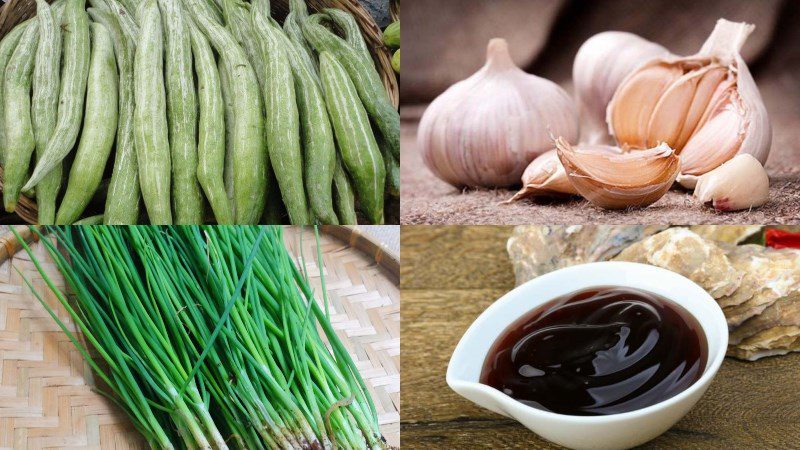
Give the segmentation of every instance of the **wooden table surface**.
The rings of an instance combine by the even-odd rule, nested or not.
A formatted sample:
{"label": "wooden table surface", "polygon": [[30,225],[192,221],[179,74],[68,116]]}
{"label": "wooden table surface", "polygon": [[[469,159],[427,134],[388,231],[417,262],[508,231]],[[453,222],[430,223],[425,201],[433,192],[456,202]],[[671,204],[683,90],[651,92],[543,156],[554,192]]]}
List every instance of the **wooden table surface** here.
{"label": "wooden table surface", "polygon": [[[401,284],[402,294],[401,353],[403,357],[401,438],[403,448],[556,448],[514,421],[479,407],[454,393],[445,383],[446,366],[457,342],[475,318],[497,298],[514,287],[514,275],[504,247],[512,227],[403,226],[401,234],[402,253]],[[643,448],[726,448],[730,449],[749,448],[800,448],[800,353],[769,358],[754,362],[744,362],[727,358],[706,394],[689,414],[665,434],[647,444]]]}

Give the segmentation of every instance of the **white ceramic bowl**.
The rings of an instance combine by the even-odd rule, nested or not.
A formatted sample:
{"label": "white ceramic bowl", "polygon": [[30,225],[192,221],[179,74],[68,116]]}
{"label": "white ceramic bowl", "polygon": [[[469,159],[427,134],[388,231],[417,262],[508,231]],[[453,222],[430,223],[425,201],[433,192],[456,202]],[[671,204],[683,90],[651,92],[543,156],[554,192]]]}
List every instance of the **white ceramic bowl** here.
{"label": "white ceramic bowl", "polygon": [[[655,438],[667,430],[685,415],[696,403],[706,390],[723,361],[728,341],[728,330],[722,310],[707,292],[690,280],[676,273],[650,265],[622,262],[599,262],[568,267],[538,277],[509,292],[486,309],[469,328],[458,344],[448,366],[446,379],[449,386],[459,394],[479,405],[497,413],[513,418],[545,439],[564,446],[577,449],[617,449],[633,447]],[[529,407],[493,388],[478,382],[486,355],[500,333],[521,316],[542,304],[559,296],[594,286],[619,286],[643,289],[667,298],[682,306],[698,320],[705,334],[708,345],[708,360],[702,377],[688,388],[675,396],[654,405],[630,412],[601,416],[574,416],[558,414]]]}

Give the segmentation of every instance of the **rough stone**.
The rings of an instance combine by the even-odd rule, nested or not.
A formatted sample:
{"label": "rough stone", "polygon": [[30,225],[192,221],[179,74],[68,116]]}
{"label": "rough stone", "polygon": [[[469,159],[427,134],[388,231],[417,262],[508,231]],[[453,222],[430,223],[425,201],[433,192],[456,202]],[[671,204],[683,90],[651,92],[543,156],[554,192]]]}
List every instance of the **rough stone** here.
{"label": "rough stone", "polygon": [[390,0],[358,0],[362,5],[372,16],[378,26],[382,29],[389,25],[391,23]]}

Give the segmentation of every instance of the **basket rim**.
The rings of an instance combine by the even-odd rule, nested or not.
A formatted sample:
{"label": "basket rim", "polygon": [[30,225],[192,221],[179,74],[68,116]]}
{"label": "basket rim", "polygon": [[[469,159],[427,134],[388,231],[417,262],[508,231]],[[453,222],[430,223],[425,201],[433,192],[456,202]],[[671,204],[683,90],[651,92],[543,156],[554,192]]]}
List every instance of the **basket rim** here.
{"label": "basket rim", "polygon": [[386,270],[395,284],[399,286],[400,272],[400,257],[387,249],[381,242],[369,235],[363,232],[358,225],[320,225],[320,232],[337,239],[367,255],[372,259],[381,267]]}

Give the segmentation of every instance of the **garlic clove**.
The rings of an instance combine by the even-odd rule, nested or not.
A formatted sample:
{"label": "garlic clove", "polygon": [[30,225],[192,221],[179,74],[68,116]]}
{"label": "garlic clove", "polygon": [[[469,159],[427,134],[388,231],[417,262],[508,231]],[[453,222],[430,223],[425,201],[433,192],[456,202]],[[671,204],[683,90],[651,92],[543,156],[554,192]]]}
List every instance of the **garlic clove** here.
{"label": "garlic clove", "polygon": [[[632,148],[641,149],[646,147],[646,133],[651,117],[659,99],[670,86],[683,75],[681,69],[658,64],[654,64],[642,69],[637,72],[620,87],[609,106],[610,123],[618,143],[624,148]],[[610,108],[615,103],[626,106]]]}
{"label": "garlic clove", "polygon": [[501,187],[517,185],[525,169],[536,157],[552,148],[551,134],[563,136],[574,143],[578,136],[578,121],[576,108],[568,94],[555,83],[527,73],[515,66],[510,56],[507,43],[502,39],[492,39],[487,46],[487,62],[478,72],[449,88],[432,102],[421,119],[417,135],[418,144],[424,163],[437,177],[456,187]]}
{"label": "garlic clove", "polygon": [[753,156],[749,154],[739,154],[718,167],[698,177],[694,194],[700,203],[711,203],[717,211],[732,211],[752,208],[760,206],[767,202],[769,195],[769,177],[760,162]]}
{"label": "garlic clove", "polygon": [[704,73],[697,71],[683,75],[668,87],[658,100],[651,114],[647,128],[646,147],[652,147],[657,145],[662,141],[671,147],[675,146],[686,122],[674,119],[678,117],[688,117],[696,91]]}
{"label": "garlic clove", "polygon": [[706,112],[713,106],[714,96],[721,85],[728,76],[727,69],[722,67],[709,67],[704,73],[701,80],[699,82],[684,122],[681,131],[674,148],[683,148],[694,133],[707,121],[706,116]]}
{"label": "garlic clove", "polygon": [[746,129],[743,115],[733,107],[729,106],[704,125],[687,143],[681,154],[681,174],[699,176],[714,169],[735,156],[741,147],[745,134]]}
{"label": "garlic clove", "polygon": [[679,173],[677,177],[676,176],[676,181],[679,185],[688,190],[692,190],[695,189],[699,176]]}
{"label": "garlic clove", "polygon": [[576,99],[580,109],[581,129],[581,142],[592,144],[610,144],[613,140],[609,134],[606,122],[606,113],[607,107],[616,90],[626,76],[645,63],[655,58],[668,56],[669,52],[662,46],[644,39],[632,33],[616,31],[607,31],[596,34],[583,43],[575,58],[573,66],[573,80]]}
{"label": "garlic clove", "polygon": [[696,127],[696,131],[699,131],[711,118],[724,109],[730,103],[732,96],[736,90],[736,81],[730,75],[728,78],[717,86],[709,101],[708,105],[702,115]]}
{"label": "garlic clove", "polygon": [[578,193],[569,180],[565,170],[558,157],[557,151],[553,149],[537,157],[526,169],[522,176],[523,187],[511,198],[500,203],[505,204],[509,204],[522,199],[537,196],[560,195],[578,195]]}
{"label": "garlic clove", "polygon": [[584,197],[596,206],[607,209],[622,209],[630,207],[645,207],[655,202],[665,194],[675,180],[680,166],[678,156],[670,147],[663,143],[654,148],[632,152],[624,152],[617,147],[593,145],[572,146],[560,137],[556,142],[559,157],[573,186]]}
{"label": "garlic clove", "polygon": [[[659,100],[653,112],[648,126],[647,141],[647,147],[653,147],[663,141],[674,148],[682,148],[691,136],[703,116],[712,97],[717,87],[727,75],[727,69],[715,65],[711,65],[688,73],[679,78],[667,89]],[[677,121],[676,118],[685,118]]]}

